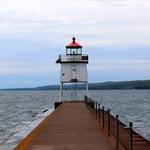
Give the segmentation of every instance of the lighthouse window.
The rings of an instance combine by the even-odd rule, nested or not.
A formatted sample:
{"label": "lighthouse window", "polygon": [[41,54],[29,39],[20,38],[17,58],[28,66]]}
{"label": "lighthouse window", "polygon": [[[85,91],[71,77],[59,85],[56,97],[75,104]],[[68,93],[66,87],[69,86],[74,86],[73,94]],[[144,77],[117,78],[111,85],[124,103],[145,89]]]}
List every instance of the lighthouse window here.
{"label": "lighthouse window", "polygon": [[76,49],[76,54],[78,54],[78,49]]}
{"label": "lighthouse window", "polygon": [[70,54],[72,54],[73,53],[71,48],[70,50]]}
{"label": "lighthouse window", "polygon": [[82,54],[82,49],[79,49],[79,54]]}
{"label": "lighthouse window", "polygon": [[72,49],[70,49],[70,54],[72,54]]}
{"label": "lighthouse window", "polygon": [[77,71],[74,67],[73,70],[74,72]]}
{"label": "lighthouse window", "polygon": [[76,54],[81,54],[82,53],[80,48],[78,49],[76,49]]}
{"label": "lighthouse window", "polygon": [[69,53],[67,48],[66,50],[66,54],[68,54]]}

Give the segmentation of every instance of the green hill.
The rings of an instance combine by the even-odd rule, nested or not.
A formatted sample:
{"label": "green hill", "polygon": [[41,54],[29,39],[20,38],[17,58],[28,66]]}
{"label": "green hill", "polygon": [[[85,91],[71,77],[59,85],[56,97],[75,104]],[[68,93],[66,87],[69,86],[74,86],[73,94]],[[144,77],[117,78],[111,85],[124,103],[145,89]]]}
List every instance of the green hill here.
{"label": "green hill", "polygon": [[[89,90],[114,90],[121,89],[119,90],[132,89],[150,89],[150,80],[138,80],[134,81],[128,81],[112,82],[96,83],[89,83]],[[74,89],[76,88],[81,90],[85,89],[85,85],[83,84],[74,85],[76,84],[72,85],[65,85],[64,88],[66,90]],[[35,88],[35,89],[40,90],[59,90],[59,85],[51,85],[49,86],[44,86]]]}
{"label": "green hill", "polygon": [[[127,81],[111,82],[95,83],[89,83],[89,90],[120,90],[137,89],[150,89],[150,80],[137,80],[133,81]],[[0,89],[3,90],[59,90],[60,86],[58,85],[47,85],[49,86],[44,86],[32,88],[26,88],[4,89]],[[83,90],[85,89],[85,85],[83,84],[76,84],[78,85],[72,84],[74,85],[65,85],[64,88],[66,90],[71,90],[77,88],[79,90]]]}

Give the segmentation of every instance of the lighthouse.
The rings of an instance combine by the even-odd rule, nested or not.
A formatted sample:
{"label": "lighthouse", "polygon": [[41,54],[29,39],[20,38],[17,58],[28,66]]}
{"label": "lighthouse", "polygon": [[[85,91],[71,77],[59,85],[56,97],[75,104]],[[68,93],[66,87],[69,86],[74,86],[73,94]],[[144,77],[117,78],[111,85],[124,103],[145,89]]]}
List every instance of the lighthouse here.
{"label": "lighthouse", "polygon": [[[72,42],[67,45],[66,46],[66,54],[60,55],[56,62],[57,63],[61,64],[60,79],[60,99],[62,102],[63,96],[63,88],[65,83],[68,83],[76,85],[79,83],[85,84],[86,86],[86,90],[88,94],[88,78],[87,69],[88,59],[88,55],[82,54],[82,47],[78,42],[77,44],[76,39],[74,36],[72,39]],[[76,94],[77,90],[78,89],[74,89],[74,94]]]}

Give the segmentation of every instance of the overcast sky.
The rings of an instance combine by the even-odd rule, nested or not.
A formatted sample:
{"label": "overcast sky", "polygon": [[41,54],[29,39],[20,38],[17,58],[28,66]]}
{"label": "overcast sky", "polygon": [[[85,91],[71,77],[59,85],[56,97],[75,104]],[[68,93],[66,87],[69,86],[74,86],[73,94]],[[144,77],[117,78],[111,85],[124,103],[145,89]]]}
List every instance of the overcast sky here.
{"label": "overcast sky", "polygon": [[59,84],[60,65],[54,64],[59,54],[65,53],[65,45],[71,41],[72,36],[76,36],[78,41],[83,47],[83,52],[89,54],[89,63],[88,67],[89,75],[89,82],[117,81],[124,80],[150,79],[150,4],[149,0],[0,0],[0,88],[25,87],[33,87],[52,84]]}

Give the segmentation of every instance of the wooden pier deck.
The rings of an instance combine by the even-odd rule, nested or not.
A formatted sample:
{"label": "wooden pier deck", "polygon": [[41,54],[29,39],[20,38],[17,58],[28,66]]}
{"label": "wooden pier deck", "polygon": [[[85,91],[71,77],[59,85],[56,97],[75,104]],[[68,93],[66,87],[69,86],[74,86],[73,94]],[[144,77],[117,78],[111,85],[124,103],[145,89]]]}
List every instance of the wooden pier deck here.
{"label": "wooden pier deck", "polygon": [[115,141],[111,138],[108,138],[106,134],[104,132],[100,127],[92,113],[89,110],[85,103],[81,102],[67,102],[63,103],[51,114],[35,129],[13,150],[114,150],[116,149],[115,145]]}

